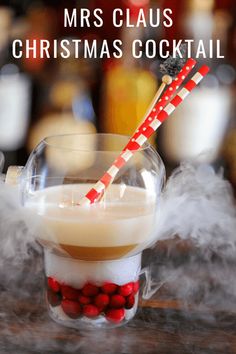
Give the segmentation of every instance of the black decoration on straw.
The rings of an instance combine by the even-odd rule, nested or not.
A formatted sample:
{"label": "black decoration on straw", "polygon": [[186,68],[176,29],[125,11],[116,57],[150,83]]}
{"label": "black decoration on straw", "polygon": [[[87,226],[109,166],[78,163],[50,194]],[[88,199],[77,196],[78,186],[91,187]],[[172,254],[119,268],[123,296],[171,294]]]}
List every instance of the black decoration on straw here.
{"label": "black decoration on straw", "polygon": [[179,54],[175,59],[173,56],[169,56],[161,65],[160,63],[160,71],[162,74],[171,76],[173,78],[177,75],[184,65],[186,61],[186,44],[184,44],[180,46],[180,51],[182,55],[180,58]]}

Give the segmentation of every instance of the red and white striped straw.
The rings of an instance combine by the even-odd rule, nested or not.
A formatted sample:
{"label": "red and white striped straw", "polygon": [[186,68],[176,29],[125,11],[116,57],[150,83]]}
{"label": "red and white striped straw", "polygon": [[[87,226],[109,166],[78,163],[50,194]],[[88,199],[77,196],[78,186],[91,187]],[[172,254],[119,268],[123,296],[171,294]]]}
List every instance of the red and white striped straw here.
{"label": "red and white striped straw", "polygon": [[[150,124],[150,122],[155,118],[150,116],[152,110],[157,114],[161,111],[166,104],[174,95],[179,88],[182,83],[196,64],[195,60],[191,58],[189,58],[174,80],[172,82],[162,96],[155,105],[145,120],[144,120],[136,130],[132,137],[132,138],[136,139],[139,133],[142,129]],[[123,150],[124,151],[129,148],[129,141],[128,143]]]}
{"label": "red and white striped straw", "polygon": [[91,204],[97,201],[107,187],[114,179],[118,173],[122,166],[124,166],[133,155],[137,151],[138,151],[147,140],[158,128],[184,100],[190,93],[200,82],[203,78],[209,71],[209,67],[204,64],[198,71],[186,84],[172,100],[157,114],[154,106],[154,108],[148,117],[149,123],[148,125],[143,127],[141,131],[138,132],[138,136],[132,137],[129,141],[129,148],[121,152],[121,153],[108,170],[102,177],[86,195],[86,196],[81,199],[79,203],[81,205]]}

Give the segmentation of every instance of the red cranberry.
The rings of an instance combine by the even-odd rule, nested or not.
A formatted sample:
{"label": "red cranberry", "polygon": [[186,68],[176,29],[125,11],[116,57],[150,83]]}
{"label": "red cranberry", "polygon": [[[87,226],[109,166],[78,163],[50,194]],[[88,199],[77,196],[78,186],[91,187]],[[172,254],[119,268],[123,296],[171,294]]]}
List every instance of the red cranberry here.
{"label": "red cranberry", "polygon": [[56,281],[57,280],[51,277],[48,277],[47,280],[48,287],[53,291],[55,292],[59,292],[60,290],[60,284]]}
{"label": "red cranberry", "polygon": [[133,282],[129,282],[131,283],[128,283],[119,287],[118,293],[123,296],[125,296],[125,297],[130,295],[133,291]]}
{"label": "red cranberry", "polygon": [[135,298],[133,294],[132,294],[128,296],[126,300],[125,308],[127,309],[131,309],[134,305],[135,301]]}
{"label": "red cranberry", "polygon": [[88,304],[91,303],[91,298],[87,296],[81,295],[78,296],[78,301],[81,303],[79,304],[86,305]]}
{"label": "red cranberry", "polygon": [[47,292],[47,298],[49,303],[52,307],[59,306],[61,302],[61,300],[62,298],[60,293],[56,293],[54,292],[50,289],[48,289]]}
{"label": "red cranberry", "polygon": [[95,305],[87,304],[89,305],[85,305],[83,308],[83,314],[88,317],[95,317],[99,315],[99,310]]}
{"label": "red cranberry", "polygon": [[107,294],[103,294],[101,293],[97,295],[94,300],[95,305],[100,309],[100,310],[105,308],[109,303],[110,300],[108,295]]}
{"label": "red cranberry", "polygon": [[116,291],[118,287],[116,284],[112,283],[105,283],[102,287],[102,292],[106,294],[114,294]]}
{"label": "red cranberry", "polygon": [[100,289],[96,286],[92,284],[88,283],[86,284],[85,284],[82,290],[83,295],[88,296],[94,296],[98,294],[99,290]]}
{"label": "red cranberry", "polygon": [[79,303],[75,301],[64,299],[61,304],[62,308],[66,315],[73,319],[77,319],[80,316],[81,308]]}
{"label": "red cranberry", "polygon": [[111,296],[110,303],[109,302],[110,307],[115,308],[120,308],[124,306],[126,302],[125,298],[121,295],[117,294]]}
{"label": "red cranberry", "polygon": [[61,285],[61,292],[63,297],[69,300],[77,300],[80,293],[79,290],[69,286],[65,285]]}
{"label": "red cranberry", "polygon": [[123,309],[109,309],[106,313],[106,319],[111,322],[116,323],[120,323],[124,318],[125,314],[125,310]]}

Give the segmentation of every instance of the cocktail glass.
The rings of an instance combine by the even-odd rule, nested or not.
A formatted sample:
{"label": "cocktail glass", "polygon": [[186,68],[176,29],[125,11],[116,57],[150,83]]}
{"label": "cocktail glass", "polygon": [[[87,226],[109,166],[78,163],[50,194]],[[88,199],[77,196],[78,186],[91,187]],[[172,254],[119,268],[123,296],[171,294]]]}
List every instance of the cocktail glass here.
{"label": "cocktail glass", "polygon": [[43,140],[32,152],[20,178],[20,186],[23,205],[39,218],[38,242],[44,247],[45,270],[47,287],[47,300],[50,316],[56,321],[66,326],[82,329],[99,327],[103,328],[120,326],[128,322],[135,314],[138,302],[139,286],[139,277],[141,266],[141,254],[144,249],[154,244],[156,240],[155,226],[158,221],[159,200],[165,177],[165,170],[161,158],[150,144],[146,143],[119,172],[115,180],[107,189],[99,202],[88,206],[79,205],[80,200],[109,168],[128,141],[128,137],[108,134],[90,134],[88,135],[65,135],[49,137]]}

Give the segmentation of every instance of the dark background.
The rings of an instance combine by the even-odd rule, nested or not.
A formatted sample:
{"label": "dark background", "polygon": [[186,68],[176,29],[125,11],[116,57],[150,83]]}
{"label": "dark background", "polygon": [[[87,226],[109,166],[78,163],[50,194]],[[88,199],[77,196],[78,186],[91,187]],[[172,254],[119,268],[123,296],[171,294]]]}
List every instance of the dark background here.
{"label": "dark background", "polygon": [[[121,38],[124,44],[129,46],[130,38],[139,38],[145,43],[149,38],[158,41],[164,38],[169,40],[185,38],[202,39],[220,39],[225,58],[199,60],[199,65],[206,62],[211,68],[211,74],[204,81],[201,88],[196,90],[184,104],[184,108],[173,114],[174,118],[160,128],[154,142],[169,171],[183,159],[193,159],[202,154],[207,155],[210,150],[212,156],[205,156],[204,161],[225,167],[226,174],[232,183],[236,183],[236,147],[235,84],[236,8],[234,0],[151,0],[133,0],[111,1],[99,0],[55,1],[21,1],[1,1],[0,14],[0,147],[5,156],[5,170],[11,164],[24,165],[30,152],[44,136],[61,133],[78,132],[99,132],[131,134],[141,119],[160,82],[161,76],[159,69],[161,58],[133,60],[125,53],[122,60],[106,59],[33,59],[13,59],[11,52],[12,41],[17,38],[23,39],[52,39],[72,38],[106,40],[111,44],[114,39]],[[117,29],[112,26],[112,10],[116,7],[131,10],[132,21],[136,20],[139,9],[172,8],[174,25],[168,29],[161,26],[156,29],[147,27],[134,31],[128,28]],[[103,9],[104,24],[102,28],[63,28],[63,8],[73,9],[82,7],[93,9],[98,6]],[[205,106],[204,115],[200,108]],[[179,116],[185,117],[182,121]]]}

